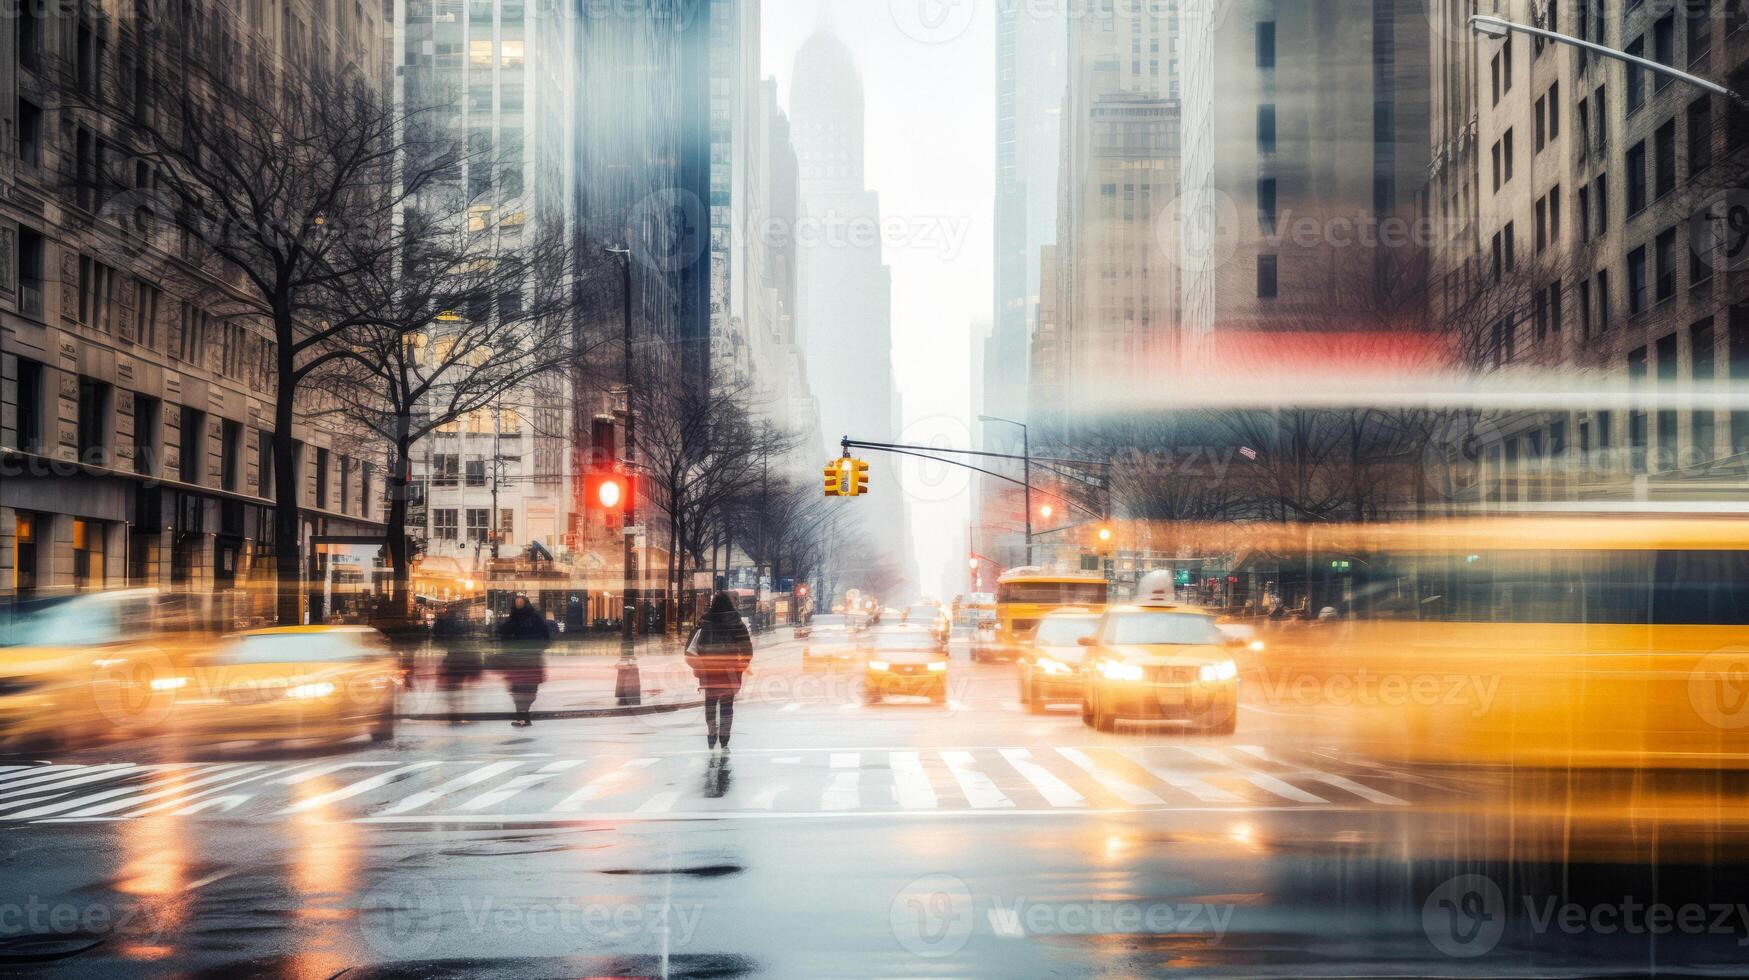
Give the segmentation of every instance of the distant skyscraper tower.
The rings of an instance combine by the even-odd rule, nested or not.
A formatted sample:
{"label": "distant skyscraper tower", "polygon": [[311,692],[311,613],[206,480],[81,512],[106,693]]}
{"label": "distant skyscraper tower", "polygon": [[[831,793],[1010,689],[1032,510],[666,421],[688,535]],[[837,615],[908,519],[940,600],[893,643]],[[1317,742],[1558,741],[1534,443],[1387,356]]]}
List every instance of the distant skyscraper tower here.
{"label": "distant skyscraper tower", "polygon": [[[803,215],[796,228],[800,267],[800,329],[811,387],[819,400],[821,427],[830,446],[846,435],[863,440],[892,441],[899,432],[898,405],[892,368],[890,274],[882,255],[878,196],[864,186],[864,107],[862,83],[850,52],[836,36],[823,29],[808,39],[797,53],[790,82],[792,136],[798,157]],[[894,551],[908,567],[909,540],[896,466],[877,454],[870,458],[873,494],[865,511],[877,540],[894,543]]]}

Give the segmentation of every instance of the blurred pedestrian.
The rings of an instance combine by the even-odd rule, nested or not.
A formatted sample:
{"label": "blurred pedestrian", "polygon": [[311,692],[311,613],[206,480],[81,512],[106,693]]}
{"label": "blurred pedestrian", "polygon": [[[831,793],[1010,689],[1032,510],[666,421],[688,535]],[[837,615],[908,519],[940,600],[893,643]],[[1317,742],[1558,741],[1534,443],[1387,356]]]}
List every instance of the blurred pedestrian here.
{"label": "blurred pedestrian", "polygon": [[480,676],[484,668],[484,654],[480,626],[475,617],[475,603],[468,600],[446,603],[439,610],[432,623],[432,640],[442,651],[442,659],[438,667],[437,686],[444,694],[453,723],[458,723],[464,689]]}
{"label": "blurred pedestrian", "polygon": [[532,724],[530,710],[545,676],[544,651],[552,638],[545,619],[525,595],[517,595],[508,614],[497,629],[501,647],[494,664],[504,675],[517,715],[512,722],[513,727],[527,727]]}
{"label": "blurred pedestrian", "polygon": [[686,660],[693,671],[703,695],[708,744],[713,750],[720,745],[727,752],[731,732],[734,700],[753,655],[751,636],[732,596],[725,592],[718,592],[687,647]]}

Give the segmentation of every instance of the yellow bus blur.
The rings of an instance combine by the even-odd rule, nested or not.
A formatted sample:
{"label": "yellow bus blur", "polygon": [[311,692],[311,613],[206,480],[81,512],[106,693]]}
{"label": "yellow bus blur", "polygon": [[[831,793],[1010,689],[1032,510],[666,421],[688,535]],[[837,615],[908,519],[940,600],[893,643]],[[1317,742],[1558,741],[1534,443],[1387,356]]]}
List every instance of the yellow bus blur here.
{"label": "yellow bus blur", "polygon": [[1749,519],[1742,516],[1628,513],[1522,515],[1363,525],[1284,528],[1253,534],[1252,546],[1280,557],[1282,568],[1301,567],[1316,585],[1316,620],[1278,625],[1246,677],[1262,705],[1303,718],[1308,731],[1353,740],[1369,752],[1424,761],[1575,767],[1749,768]]}
{"label": "yellow bus blur", "polygon": [[1031,631],[1046,613],[1065,606],[1089,607],[1097,611],[1107,603],[1108,588],[1106,580],[1100,575],[1088,573],[1047,572],[1033,565],[1008,570],[998,580],[995,594],[996,626],[993,638],[984,641],[982,632],[974,640],[971,655],[975,661],[1015,659]]}

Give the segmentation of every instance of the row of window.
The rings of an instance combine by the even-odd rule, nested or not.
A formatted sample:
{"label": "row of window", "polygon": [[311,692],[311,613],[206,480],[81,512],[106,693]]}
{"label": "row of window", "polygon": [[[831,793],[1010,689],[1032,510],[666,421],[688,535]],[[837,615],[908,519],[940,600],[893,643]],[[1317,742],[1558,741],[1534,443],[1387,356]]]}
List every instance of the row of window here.
{"label": "row of window", "polygon": [[[221,418],[218,437],[219,473],[208,473],[209,418],[206,412],[190,405],[170,405],[167,409],[175,411],[179,436],[176,481],[197,486],[211,486],[234,493],[246,493],[242,463],[246,452],[243,423]],[[116,464],[115,393],[112,384],[82,376],[78,381],[77,460],[88,465],[109,466]],[[342,454],[334,461],[327,448],[317,447],[314,452],[315,480],[313,507],[328,510],[333,503],[342,514],[348,512],[356,485],[368,511],[373,488],[373,465]],[[16,440],[19,451],[44,454],[49,420],[45,371],[42,364],[20,357],[16,393]],[[136,391],[133,398],[133,427],[127,448],[135,474],[161,476],[164,448],[159,443],[167,408],[160,398]],[[259,495],[270,499],[274,496],[272,437],[268,430],[257,430],[255,453],[259,475]],[[338,469],[338,496],[331,499],[331,472]],[[301,458],[306,448],[299,443],[296,449]]]}
{"label": "row of window", "polygon": [[[434,508],[431,512],[430,536],[433,541],[458,541],[458,535],[458,516],[466,515],[466,535],[459,540],[468,544],[482,543],[490,544],[492,540],[491,508]],[[500,543],[515,539],[515,511],[511,508],[500,508],[496,532]]]}

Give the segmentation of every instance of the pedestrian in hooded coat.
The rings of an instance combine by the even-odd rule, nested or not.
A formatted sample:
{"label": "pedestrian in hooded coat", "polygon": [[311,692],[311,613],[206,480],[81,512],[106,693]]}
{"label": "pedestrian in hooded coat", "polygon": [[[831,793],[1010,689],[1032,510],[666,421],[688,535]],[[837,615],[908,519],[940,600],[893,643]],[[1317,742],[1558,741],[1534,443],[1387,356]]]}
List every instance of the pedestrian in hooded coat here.
{"label": "pedestrian in hooded coat", "polygon": [[703,695],[708,744],[713,750],[719,745],[726,751],[729,743],[733,716],[733,702],[753,655],[751,638],[732,597],[727,592],[718,592],[687,648],[686,659],[694,673]]}
{"label": "pedestrian in hooded coat", "polygon": [[513,601],[511,610],[497,629],[501,647],[493,665],[504,675],[517,715],[511,725],[525,728],[532,724],[530,711],[540,685],[545,679],[544,651],[550,641],[550,633],[546,620],[525,596],[518,595]]}

